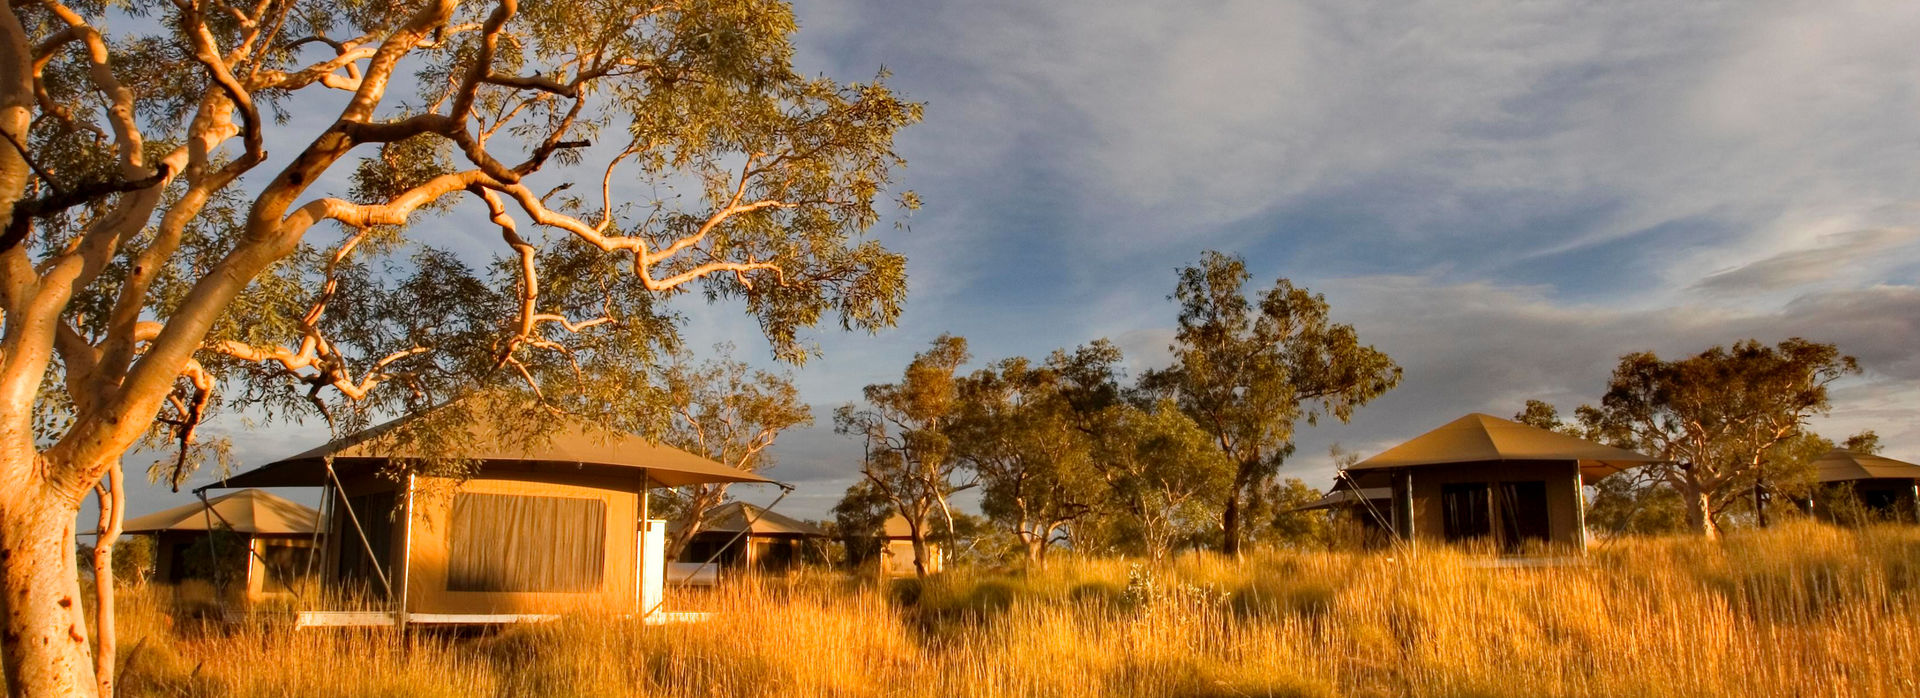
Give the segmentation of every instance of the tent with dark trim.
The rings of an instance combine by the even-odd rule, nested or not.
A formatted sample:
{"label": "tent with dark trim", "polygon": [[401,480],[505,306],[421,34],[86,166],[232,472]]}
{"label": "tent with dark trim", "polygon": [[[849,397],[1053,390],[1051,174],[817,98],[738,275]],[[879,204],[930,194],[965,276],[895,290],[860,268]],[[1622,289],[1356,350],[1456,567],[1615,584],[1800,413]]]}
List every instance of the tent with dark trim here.
{"label": "tent with dark trim", "polygon": [[[828,538],[828,534],[817,526],[750,503],[735,501],[718,506],[708,512],[700,529],[694,533],[680,552],[677,562],[703,564],[711,560],[723,568],[776,572],[790,568],[798,564],[824,560],[821,542]],[[678,524],[669,524],[669,537],[678,533]]]}
{"label": "tent with dark trim", "polygon": [[[285,591],[292,579],[307,568],[308,557],[312,554],[318,511],[258,489],[247,489],[129,519],[123,525],[123,534],[152,536],[154,544],[154,576],[159,581],[172,584],[213,576],[230,591],[256,601]],[[233,536],[218,545],[212,541],[221,534]],[[215,568],[223,570],[215,575],[209,571]]]}
{"label": "tent with dark trim", "polygon": [[1834,449],[1812,463],[1817,483],[1821,485],[1803,505],[1809,507],[1816,516],[1829,521],[1859,523],[1871,520],[1920,521],[1920,465],[1872,454]]}
{"label": "tent with dark trim", "polygon": [[1391,487],[1393,530],[1403,542],[1425,539],[1459,543],[1487,541],[1510,553],[1542,545],[1582,550],[1586,547],[1584,485],[1627,468],[1660,462],[1658,458],[1480,413],[1471,413],[1347,468],[1348,475],[1360,488]]}
{"label": "tent with dark trim", "polygon": [[[368,612],[319,611],[302,614],[301,623],[312,625],[464,624],[524,621],[580,611],[613,612],[652,619],[659,609],[664,572],[664,523],[650,517],[648,489],[703,483],[773,483],[766,478],[574,416],[477,399],[454,402],[355,433],[231,477],[211,487],[319,486],[324,488],[322,581],[328,588],[391,610]],[[459,461],[452,471],[398,467],[417,460]]]}

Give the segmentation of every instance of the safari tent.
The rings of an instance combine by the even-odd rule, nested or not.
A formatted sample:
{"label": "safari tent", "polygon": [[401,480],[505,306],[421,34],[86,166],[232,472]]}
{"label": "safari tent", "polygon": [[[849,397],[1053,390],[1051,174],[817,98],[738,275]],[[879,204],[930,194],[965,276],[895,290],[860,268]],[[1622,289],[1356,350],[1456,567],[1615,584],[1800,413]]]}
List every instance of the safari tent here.
{"label": "safari tent", "polygon": [[[907,520],[897,513],[885,521],[883,528],[883,539],[878,558],[879,572],[882,577],[911,576],[916,575],[915,562],[916,557],[911,538],[911,531]],[[924,570],[929,574],[937,573],[943,570],[944,556],[940,544],[930,540],[924,542],[928,555]]]}
{"label": "safari tent", "polygon": [[123,525],[123,533],[152,536],[155,544],[155,579],[172,585],[191,579],[207,579],[252,601],[287,592],[289,583],[310,568],[319,512],[258,489],[246,489],[127,520]]}
{"label": "safari tent", "polygon": [[[483,408],[442,414],[443,408],[389,422],[231,477],[214,487],[322,487],[325,506],[322,580],[331,590],[359,593],[377,611],[308,611],[300,620],[308,625],[472,624],[537,620],[572,611],[610,612],[652,619],[659,611],[664,573],[664,523],[650,518],[648,489],[715,482],[764,483],[767,479],[582,419],[541,412],[504,416]],[[396,474],[395,464],[425,457],[464,464],[465,479]],[[411,428],[427,418],[441,421],[426,428]]]}
{"label": "safari tent", "polygon": [[1542,544],[1580,551],[1586,546],[1584,485],[1624,469],[1656,462],[1656,458],[1484,414],[1469,414],[1348,468],[1347,473],[1361,488],[1390,487],[1391,519],[1396,537],[1408,544],[1421,540],[1453,543],[1488,542],[1509,553]]}
{"label": "safari tent", "polygon": [[[681,551],[676,563],[702,565],[711,561],[718,568],[730,571],[781,572],[799,564],[820,560],[819,547],[829,536],[817,526],[752,504],[735,501],[716,507],[707,514],[701,527]],[[670,524],[669,535],[678,533]]]}
{"label": "safari tent", "polygon": [[1820,486],[1807,504],[1815,516],[1830,521],[1871,518],[1909,522],[1920,522],[1920,465],[1875,455],[1835,449],[1814,462],[1815,478]]}

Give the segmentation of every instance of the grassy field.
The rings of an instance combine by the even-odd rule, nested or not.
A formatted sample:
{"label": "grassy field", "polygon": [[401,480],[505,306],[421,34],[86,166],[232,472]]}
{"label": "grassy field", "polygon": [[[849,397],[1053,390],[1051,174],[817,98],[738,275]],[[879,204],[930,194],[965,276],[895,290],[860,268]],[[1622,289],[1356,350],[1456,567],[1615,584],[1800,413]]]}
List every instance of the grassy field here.
{"label": "grassy field", "polygon": [[860,584],[822,573],[678,598],[679,605],[716,611],[710,623],[654,627],[587,618],[462,637],[297,631],[270,624],[221,631],[174,619],[161,591],[130,592],[122,605],[123,691],[137,696],[468,696],[1399,696],[1910,696],[1920,694],[1920,532],[1907,527],[1851,531],[1801,524],[1760,532],[1734,533],[1718,545],[1687,539],[1627,540],[1597,548],[1584,566],[1519,569],[1489,567],[1490,558],[1432,551],[1399,561],[1384,555],[1265,553],[1237,562],[1193,555],[1154,570],[1123,560],[1061,560],[1033,575],[955,574],[926,583]]}

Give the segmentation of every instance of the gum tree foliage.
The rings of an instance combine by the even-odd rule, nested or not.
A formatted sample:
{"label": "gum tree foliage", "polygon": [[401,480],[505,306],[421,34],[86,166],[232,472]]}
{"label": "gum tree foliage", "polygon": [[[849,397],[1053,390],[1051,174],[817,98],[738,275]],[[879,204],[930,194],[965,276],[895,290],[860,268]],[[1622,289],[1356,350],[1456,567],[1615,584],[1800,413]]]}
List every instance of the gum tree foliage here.
{"label": "gum tree foliage", "polygon": [[1124,544],[1106,546],[1142,552],[1155,561],[1166,558],[1179,544],[1207,538],[1217,531],[1219,494],[1232,485],[1235,468],[1212,443],[1211,436],[1197,425],[1172,399],[1154,397],[1150,392],[1122,386],[1121,350],[1104,339],[1067,351],[1056,351],[1047,364],[1063,380],[1060,392],[1090,444],[1092,468],[1106,486],[1097,521],[1086,528],[1126,539]]}
{"label": "gum tree foliage", "polygon": [[[785,430],[813,424],[811,409],[801,399],[791,376],[756,370],[732,357],[732,345],[715,346],[714,358],[695,363],[690,355],[681,354],[663,371],[660,382],[672,415],[661,436],[661,441],[743,471],[763,473],[774,465],[773,455],[766,451]],[[666,549],[667,559],[673,559],[700,530],[709,511],[726,501],[728,482],[686,486],[677,493],[673,507],[678,526]]]}
{"label": "gum tree foliage", "polygon": [[1792,337],[1772,347],[1747,339],[1727,347],[1715,346],[1696,355],[1676,360],[1661,360],[1650,351],[1623,355],[1599,407],[1582,407],[1580,421],[1607,442],[1671,461],[1640,468],[1670,486],[1684,504],[1688,529],[1712,539],[1720,533],[1719,517],[1741,502],[1741,495],[1769,486],[1769,473],[1789,466],[1789,453],[1806,449],[1781,449],[1802,432],[1807,418],[1829,410],[1828,385],[1860,370],[1854,357],[1842,355],[1834,345]]}
{"label": "gum tree foliage", "polygon": [[[791,67],[794,14],[783,0],[406,2],[19,0],[0,13],[0,494],[4,670],[14,695],[90,694],[112,690],[112,633],[100,631],[98,661],[91,662],[71,547],[80,498],[97,487],[106,521],[95,565],[108,570],[120,510],[118,462],[133,445],[170,443],[179,453],[158,475],[177,479],[211,454],[195,430],[211,414],[238,404],[271,419],[323,412],[340,431],[364,425],[371,415],[417,412],[477,386],[516,382],[529,399],[504,402],[528,417],[574,412],[623,429],[658,423],[660,402],[631,393],[659,352],[677,346],[676,317],[664,303],[682,293],[735,301],[756,319],[779,357],[798,362],[809,351],[799,332],[824,320],[867,331],[891,324],[904,299],[904,259],[863,237],[898,165],[891,139],[921,113],[884,85],[805,76]],[[466,240],[457,230],[497,241],[487,264],[450,250]],[[111,584],[99,585],[99,629],[112,628]]]}
{"label": "gum tree foliage", "polygon": [[1271,483],[1270,490],[1262,499],[1272,503],[1273,513],[1268,519],[1268,525],[1262,536],[1275,545],[1297,549],[1327,549],[1333,546],[1335,539],[1332,513],[1328,510],[1297,511],[1322,499],[1323,493],[1298,478],[1286,478],[1281,481]]}
{"label": "gum tree foliage", "polygon": [[1100,494],[1099,481],[1092,471],[1090,438],[1077,425],[1066,397],[1061,394],[1062,378],[1052,367],[1016,357],[999,361],[958,381],[956,417],[946,427],[955,458],[973,473],[981,485],[981,509],[989,520],[1007,530],[1018,543],[1028,565],[1043,564],[1049,547],[1064,539],[1069,526],[1092,512]]}
{"label": "gum tree foliage", "polygon": [[849,487],[833,508],[833,533],[843,544],[845,562],[850,568],[865,564],[879,555],[884,535],[884,524],[893,511],[891,502],[871,483],[863,479]]}
{"label": "gum tree foliage", "polygon": [[1237,467],[1232,484],[1222,494],[1222,552],[1237,554],[1241,546],[1249,499],[1265,491],[1283,460],[1291,454],[1295,424],[1302,416],[1312,425],[1324,414],[1346,422],[1355,410],[1398,384],[1402,369],[1384,353],[1360,343],[1353,326],[1331,322],[1327,300],[1283,278],[1253,299],[1242,291],[1250,277],[1241,258],[1208,250],[1197,265],[1181,269],[1173,299],[1180,304],[1179,326],[1172,349],[1175,365],[1145,376],[1147,387],[1173,397]]}
{"label": "gum tree foliage", "polygon": [[949,539],[957,535],[950,500],[953,494],[976,485],[960,480],[965,474],[962,462],[955,457],[946,429],[953,420],[958,406],[958,368],[970,359],[965,338],[942,334],[908,364],[899,383],[867,385],[864,389],[866,408],[850,403],[835,410],[835,428],[837,433],[861,440],[864,446],[861,474],[865,482],[905,519],[915,554],[916,576],[924,577],[932,524],[943,523]]}

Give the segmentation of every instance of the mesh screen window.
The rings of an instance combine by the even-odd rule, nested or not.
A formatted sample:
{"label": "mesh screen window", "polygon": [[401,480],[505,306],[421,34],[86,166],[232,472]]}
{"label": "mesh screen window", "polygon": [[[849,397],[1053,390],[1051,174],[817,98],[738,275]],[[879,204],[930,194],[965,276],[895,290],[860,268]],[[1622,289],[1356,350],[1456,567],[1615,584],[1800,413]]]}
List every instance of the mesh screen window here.
{"label": "mesh screen window", "polygon": [[454,498],[451,520],[447,587],[449,591],[508,592],[588,592],[600,590],[605,565],[606,507],[604,500],[584,498],[461,493]]}

